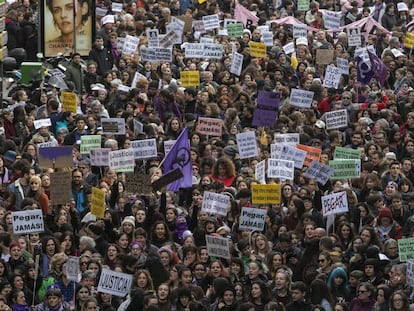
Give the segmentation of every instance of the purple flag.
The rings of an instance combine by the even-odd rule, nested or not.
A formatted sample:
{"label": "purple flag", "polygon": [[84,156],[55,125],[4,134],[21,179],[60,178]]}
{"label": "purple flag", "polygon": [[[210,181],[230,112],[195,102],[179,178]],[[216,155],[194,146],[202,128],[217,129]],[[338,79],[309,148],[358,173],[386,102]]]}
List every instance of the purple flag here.
{"label": "purple flag", "polygon": [[372,70],[370,65],[369,63],[364,61],[359,55],[356,59],[357,59],[357,81],[361,82],[364,84],[369,84],[369,83],[374,76],[375,74]]}
{"label": "purple flag", "polygon": [[262,91],[258,91],[257,103],[253,119],[252,125],[257,126],[268,126],[272,128],[274,127],[276,122],[279,108],[280,101],[279,94],[274,92]]}
{"label": "purple flag", "polygon": [[187,188],[192,187],[192,166],[190,154],[190,145],[188,139],[188,129],[184,128],[177,139],[177,140],[165,158],[164,163],[164,175],[175,169],[179,169],[182,173],[183,177],[171,183],[167,186],[167,190],[172,191],[177,191],[181,188]]}
{"label": "purple flag", "polygon": [[381,85],[383,87],[387,78],[388,70],[384,63],[383,62],[378,56],[373,53],[369,51],[368,51],[371,63],[371,69],[374,73],[375,76],[377,80]]}

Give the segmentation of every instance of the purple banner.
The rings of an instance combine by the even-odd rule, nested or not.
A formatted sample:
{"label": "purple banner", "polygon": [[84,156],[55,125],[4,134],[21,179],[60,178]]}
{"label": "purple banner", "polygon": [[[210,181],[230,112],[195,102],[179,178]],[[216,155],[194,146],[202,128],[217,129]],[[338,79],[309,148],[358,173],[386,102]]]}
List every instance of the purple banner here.
{"label": "purple banner", "polygon": [[375,75],[374,71],[371,68],[370,64],[366,62],[360,57],[358,55],[357,60],[357,81],[362,82],[360,83],[368,84]]}
{"label": "purple banner", "polygon": [[381,59],[378,58],[378,56],[368,51],[371,62],[371,68],[374,73],[377,80],[381,85],[383,87],[387,78],[388,71],[387,68]]}
{"label": "purple banner", "polygon": [[257,103],[253,119],[252,125],[257,126],[267,126],[273,129],[277,120],[278,112],[280,101],[279,94],[272,92],[263,91],[259,91],[258,94]]}

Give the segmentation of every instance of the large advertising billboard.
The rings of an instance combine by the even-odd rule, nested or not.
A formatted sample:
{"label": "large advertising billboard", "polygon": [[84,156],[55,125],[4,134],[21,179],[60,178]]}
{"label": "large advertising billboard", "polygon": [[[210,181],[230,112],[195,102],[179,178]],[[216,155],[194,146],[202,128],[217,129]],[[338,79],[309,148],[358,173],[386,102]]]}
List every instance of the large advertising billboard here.
{"label": "large advertising billboard", "polygon": [[68,52],[68,54],[75,51],[83,55],[87,55],[92,46],[93,15],[92,4],[92,0],[43,0],[43,37],[44,47],[43,51],[45,57],[54,57],[59,53]]}

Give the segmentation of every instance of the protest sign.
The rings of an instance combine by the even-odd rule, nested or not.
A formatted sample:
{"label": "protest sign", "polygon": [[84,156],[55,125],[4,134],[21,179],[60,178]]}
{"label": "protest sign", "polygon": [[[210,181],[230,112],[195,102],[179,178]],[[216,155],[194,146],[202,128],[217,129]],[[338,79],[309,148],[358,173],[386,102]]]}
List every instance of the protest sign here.
{"label": "protest sign", "polygon": [[280,101],[279,94],[274,92],[262,91],[258,91],[258,93],[256,109],[254,113],[252,125],[257,126],[267,126],[273,128],[276,122],[277,118]]}
{"label": "protest sign", "polygon": [[227,212],[230,201],[229,196],[212,192],[206,191],[205,190],[203,197],[202,207],[202,211],[209,213],[209,214],[213,214],[225,216],[227,215]]}
{"label": "protest sign", "polygon": [[269,31],[265,31],[261,33],[261,42],[265,43],[266,46],[269,47],[273,46],[273,33]]}
{"label": "protest sign", "polygon": [[332,180],[345,179],[349,179],[360,178],[361,166],[361,160],[359,159],[351,159],[347,160],[333,160],[329,161],[329,165],[334,171],[333,175],[331,177]]}
{"label": "protest sign", "polygon": [[305,159],[307,152],[303,150],[297,148],[293,146],[287,145],[275,144],[271,144],[271,158],[278,159],[286,160],[290,161],[294,161],[295,168],[301,169],[303,167]]}
{"label": "protest sign", "polygon": [[125,55],[134,56],[136,50],[139,44],[139,37],[131,36],[132,35],[128,35],[125,37],[125,41],[123,47],[123,52],[121,52]]}
{"label": "protest sign", "polygon": [[55,139],[54,141],[52,141],[41,143],[36,144],[38,151],[40,148],[53,147],[58,147],[58,143]]}
{"label": "protest sign", "polygon": [[281,134],[275,133],[274,138],[276,144],[287,145],[296,147],[295,146],[300,143],[299,138],[299,133],[291,133]]}
{"label": "protest sign", "polygon": [[160,36],[159,45],[162,48],[172,48],[172,45],[178,43],[180,43],[180,35],[175,31],[177,30],[169,28],[166,34],[162,36]]}
{"label": "protest sign", "polygon": [[71,202],[72,198],[71,179],[72,179],[71,172],[55,172],[50,175],[50,200],[53,205],[63,204],[67,204]]}
{"label": "protest sign", "polygon": [[304,145],[300,144],[299,143],[296,147],[307,152],[304,163],[304,166],[310,166],[313,160],[314,161],[319,161],[321,153],[321,149]]}
{"label": "protest sign", "polygon": [[204,44],[198,43],[187,43],[185,47],[185,57],[188,58],[203,58],[204,54]]}
{"label": "protest sign", "polygon": [[265,173],[265,160],[263,160],[256,164],[255,171],[255,179],[261,184],[266,184]]}
{"label": "protest sign", "polygon": [[293,161],[289,161],[276,159],[269,158],[268,161],[268,165],[267,176],[270,178],[277,178],[285,180],[293,180],[294,178],[294,163]]}
{"label": "protest sign", "polygon": [[362,154],[361,150],[356,149],[346,148],[337,146],[335,147],[334,156],[334,160],[341,159],[360,159]]}
{"label": "protest sign", "polygon": [[359,28],[355,28],[353,27],[351,28],[346,28],[348,41],[348,46],[353,47],[361,46],[361,32]]}
{"label": "protest sign", "polygon": [[108,165],[111,169],[115,169],[115,170],[128,168],[133,167],[135,166],[134,151],[132,148],[130,149],[125,149],[113,151],[110,151],[108,155]]}
{"label": "protest sign", "polygon": [[209,37],[201,37],[200,39],[200,43],[214,43],[214,39]]}
{"label": "protest sign", "polygon": [[125,119],[123,118],[102,118],[101,120],[102,132],[103,134],[116,135],[125,135],[126,132],[125,127]]}
{"label": "protest sign", "polygon": [[331,111],[324,114],[325,118],[326,128],[328,130],[336,129],[345,128],[348,126],[348,114],[346,109],[340,109],[342,110]]}
{"label": "protest sign", "polygon": [[340,12],[326,11],[325,9],[323,17],[324,21],[324,25],[325,29],[331,29],[329,30],[335,29],[339,29],[341,26],[341,17],[342,13]]}
{"label": "protest sign", "polygon": [[242,209],[239,222],[239,229],[241,230],[252,231],[263,231],[265,223],[265,217],[267,213],[267,209],[260,209],[254,208],[242,207]]}
{"label": "protest sign", "polygon": [[349,75],[349,64],[348,59],[342,58],[337,58],[336,61],[337,68],[339,69],[339,73],[347,75]]}
{"label": "protest sign", "polygon": [[206,245],[208,253],[209,256],[222,258],[229,259],[231,258],[229,242],[230,241],[226,238],[208,235],[205,236],[206,240]]}
{"label": "protest sign", "polygon": [[288,43],[282,47],[284,52],[285,52],[286,55],[292,54],[296,51],[295,50],[294,42],[290,42]]}
{"label": "protest sign", "polygon": [[91,165],[94,166],[108,166],[108,161],[109,151],[111,151],[111,149],[109,148],[93,148],[91,149],[90,150],[90,155]]}
{"label": "protest sign", "polygon": [[212,136],[221,137],[222,133],[223,121],[222,119],[212,118],[202,117],[198,117],[198,122],[196,127],[196,131],[203,135],[208,135]]}
{"label": "protest sign", "polygon": [[312,161],[304,174],[305,177],[310,179],[314,178],[318,181],[317,182],[323,185],[325,185],[334,171],[332,168],[317,161]]}
{"label": "protest sign", "polygon": [[125,175],[125,187],[127,192],[135,193],[141,195],[147,195],[152,193],[152,189],[151,180],[150,176],[147,174],[131,174],[129,173]]}
{"label": "protest sign", "polygon": [[125,297],[130,291],[133,279],[133,275],[117,272],[104,268],[103,267],[101,274],[97,290],[99,292],[121,297]]}
{"label": "protest sign", "polygon": [[408,48],[409,49],[413,49],[414,47],[414,34],[406,31],[405,36],[403,43],[404,47]]}
{"label": "protest sign", "polygon": [[68,258],[66,262],[66,276],[69,281],[73,281],[77,282],[78,280],[79,275],[80,271],[79,266],[79,257],[72,256],[68,256]]}
{"label": "protest sign", "polygon": [[62,168],[71,167],[73,164],[72,146],[61,146],[57,147],[47,147],[38,149],[38,154],[39,166],[42,168]]}
{"label": "protest sign", "polygon": [[147,61],[151,63],[162,61],[160,62],[171,62],[172,60],[172,48],[170,47],[165,48],[159,47],[147,47],[141,46],[140,49],[141,55],[141,59],[143,62]]}
{"label": "protest sign", "polygon": [[181,170],[179,169],[174,169],[153,182],[152,183],[151,185],[154,191],[158,191],[162,189],[164,187],[182,178],[183,178],[183,174]]}
{"label": "protest sign", "polygon": [[307,25],[305,24],[295,24],[297,25],[293,25],[293,36],[294,38],[307,37]]}
{"label": "protest sign", "polygon": [[206,30],[213,30],[220,27],[220,23],[218,14],[215,14],[211,15],[206,15],[202,17],[202,19],[205,31]]}
{"label": "protest sign", "polygon": [[112,11],[115,12],[122,12],[123,6],[123,4],[121,3],[113,2],[111,3]]}
{"label": "protest sign", "polygon": [[305,11],[309,10],[309,8],[310,0],[298,0],[297,5],[297,10],[300,11]]}
{"label": "protest sign", "polygon": [[241,37],[243,34],[244,29],[243,24],[239,23],[231,23],[233,24],[228,24],[226,28],[228,33],[228,36],[231,37]]}
{"label": "protest sign", "polygon": [[74,93],[63,91],[61,94],[62,105],[63,111],[70,111],[74,113],[77,113],[77,97],[75,93]]}
{"label": "protest sign", "polygon": [[259,42],[249,41],[249,46],[250,56],[253,57],[260,57],[258,58],[266,57],[266,47],[265,43],[261,42]]}
{"label": "protest sign", "polygon": [[195,86],[199,86],[200,84],[200,72],[197,70],[193,71],[180,71],[180,76],[181,86],[186,87]]}
{"label": "protest sign", "polygon": [[242,54],[237,52],[233,52],[232,55],[233,56],[232,59],[230,70],[230,72],[238,76],[242,75],[241,74],[243,63],[243,58],[244,58]]}
{"label": "protest sign", "polygon": [[294,88],[292,88],[290,96],[290,105],[303,108],[310,108],[313,99],[314,93],[313,91],[302,90]]}
{"label": "protest sign", "polygon": [[220,44],[213,44],[209,43],[211,44],[204,44],[204,51],[203,58],[210,59],[220,59],[221,61],[223,54],[223,46]]}
{"label": "protest sign", "polygon": [[413,260],[414,258],[414,238],[410,237],[412,238],[407,238],[399,239],[398,242],[398,248],[399,258],[400,262],[405,262],[409,260]]}
{"label": "protest sign", "polygon": [[158,47],[159,45],[159,33],[158,29],[147,29],[146,31],[146,35],[148,43],[148,47]]}
{"label": "protest sign", "polygon": [[325,75],[323,83],[323,86],[329,88],[333,88],[337,89],[338,87],[341,75],[340,71],[339,73],[339,68],[336,67],[331,65],[328,65],[326,68]]}
{"label": "protest sign", "polygon": [[237,146],[239,150],[240,159],[244,159],[258,156],[258,151],[255,133],[255,131],[248,131],[250,132],[245,132],[237,134],[236,137],[237,142]]}
{"label": "protest sign", "polygon": [[408,260],[407,263],[407,283],[412,287],[414,287],[414,260]]}
{"label": "protest sign", "polygon": [[102,218],[104,217],[105,205],[105,191],[98,188],[94,187],[92,188],[91,209],[91,214],[95,215],[98,218]]}
{"label": "protest sign", "polygon": [[316,49],[316,63],[319,64],[325,65],[326,64],[330,64],[333,62],[334,54],[334,50],[322,49]]}
{"label": "protest sign", "polygon": [[52,125],[51,123],[51,119],[49,118],[45,119],[34,120],[34,125],[35,129],[38,129],[42,127],[48,127]]}
{"label": "protest sign", "polygon": [[80,150],[81,154],[89,154],[90,149],[93,148],[100,148],[101,146],[101,135],[84,135],[82,136],[81,137],[81,141]]}
{"label": "protest sign", "polygon": [[17,234],[41,233],[44,232],[44,226],[42,210],[38,209],[30,210],[11,212],[12,220],[13,234]]}
{"label": "protest sign", "polygon": [[134,131],[134,135],[136,136],[141,133],[143,133],[143,129],[144,127],[143,123],[139,122],[138,120],[134,119],[133,121]]}
{"label": "protest sign", "polygon": [[323,216],[333,215],[339,213],[343,213],[348,212],[348,203],[347,196],[345,191],[341,192],[339,192],[330,194],[325,196],[322,196],[321,200],[322,202],[322,208]]}
{"label": "protest sign", "polygon": [[252,203],[255,204],[279,204],[280,202],[281,190],[280,184],[260,184],[262,185],[254,184],[256,185],[252,185]]}

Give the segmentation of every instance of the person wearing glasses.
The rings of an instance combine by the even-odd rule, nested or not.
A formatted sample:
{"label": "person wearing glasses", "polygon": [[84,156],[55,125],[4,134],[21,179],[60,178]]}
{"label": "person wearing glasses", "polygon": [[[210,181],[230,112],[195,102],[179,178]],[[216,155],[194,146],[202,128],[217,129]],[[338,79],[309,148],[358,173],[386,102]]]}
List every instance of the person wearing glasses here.
{"label": "person wearing glasses", "polygon": [[375,300],[373,296],[375,292],[374,286],[367,282],[361,282],[357,290],[357,297],[356,297],[351,301],[350,306],[350,311],[372,310],[374,310]]}

